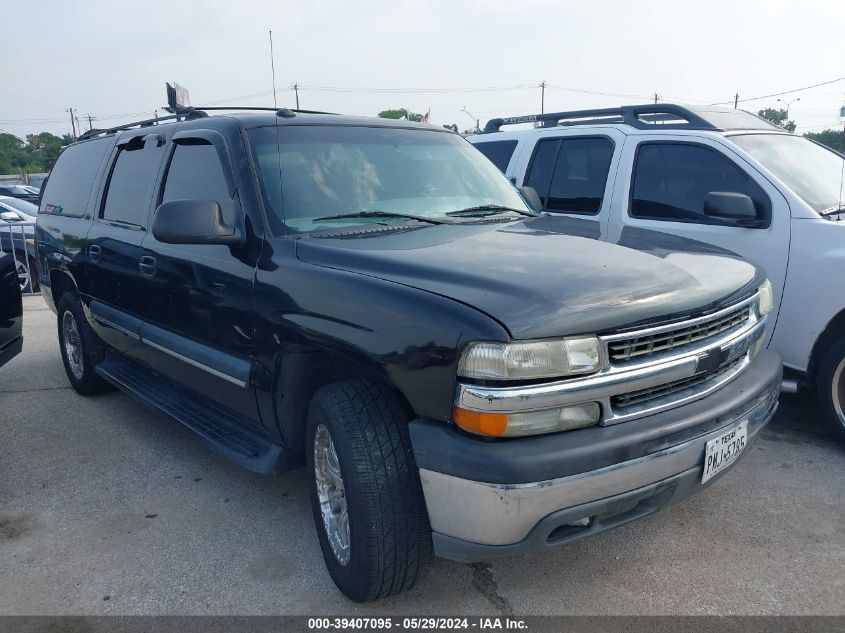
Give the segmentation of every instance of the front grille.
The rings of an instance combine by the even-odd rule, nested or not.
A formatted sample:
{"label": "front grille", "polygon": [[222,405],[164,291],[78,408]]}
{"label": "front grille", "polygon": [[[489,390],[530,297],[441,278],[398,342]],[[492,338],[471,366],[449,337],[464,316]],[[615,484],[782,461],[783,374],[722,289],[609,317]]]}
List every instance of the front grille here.
{"label": "front grille", "polygon": [[655,334],[637,336],[608,342],[608,354],[611,361],[623,362],[638,358],[643,358],[671,350],[676,350],[722,334],[730,330],[738,329],[750,319],[751,313],[751,305],[746,305],[734,312],[692,325],[679,324],[677,328]]}
{"label": "front grille", "polygon": [[661,398],[676,395],[680,392],[704,386],[708,383],[714,383],[729,374],[747,359],[745,353],[714,370],[654,387],[637,390],[611,397],[611,403],[615,410],[628,408]]}

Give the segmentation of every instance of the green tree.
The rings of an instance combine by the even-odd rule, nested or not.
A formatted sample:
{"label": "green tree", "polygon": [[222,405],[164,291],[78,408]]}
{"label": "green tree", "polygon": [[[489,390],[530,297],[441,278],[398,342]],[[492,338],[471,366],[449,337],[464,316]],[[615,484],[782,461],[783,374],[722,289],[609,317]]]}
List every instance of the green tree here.
{"label": "green tree", "polygon": [[46,172],[51,169],[62,147],[73,142],[72,136],[66,134],[60,137],[48,132],[44,132],[36,134],[28,134],[25,141],[12,134],[4,133],[0,134],[0,173],[29,173]]}
{"label": "green tree", "polygon": [[824,145],[840,153],[845,153],[845,132],[841,129],[837,130],[833,129],[828,129],[820,132],[812,132],[804,134],[805,137]]}
{"label": "green tree", "polygon": [[392,119],[401,119],[406,116],[408,120],[417,122],[421,121],[423,115],[415,112],[410,112],[404,108],[400,108],[398,109],[390,109],[379,112],[377,117]]}
{"label": "green tree", "polygon": [[0,136],[0,173],[6,174],[13,173],[18,173],[21,165],[21,159],[24,155],[24,145],[20,139],[12,134],[2,133]]}
{"label": "green tree", "polygon": [[456,133],[460,132],[459,131],[457,124],[453,123],[454,124],[447,125],[443,125],[443,127]]}
{"label": "green tree", "polygon": [[758,111],[757,115],[785,129],[790,132],[794,132],[796,128],[796,124],[792,121],[788,120],[788,112],[786,109],[766,108]]}
{"label": "green tree", "polygon": [[26,151],[29,157],[28,163],[39,166],[44,171],[48,171],[50,167],[54,164],[62,147],[65,143],[64,139],[48,132],[43,132],[38,134],[31,134],[26,136]]}

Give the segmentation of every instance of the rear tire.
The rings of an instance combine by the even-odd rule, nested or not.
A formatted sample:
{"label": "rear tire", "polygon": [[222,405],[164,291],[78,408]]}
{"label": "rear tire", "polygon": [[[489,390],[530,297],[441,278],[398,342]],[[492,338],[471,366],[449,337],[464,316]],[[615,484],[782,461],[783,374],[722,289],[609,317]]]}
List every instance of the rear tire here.
{"label": "rear tire", "polygon": [[88,396],[96,395],[111,390],[111,385],[101,378],[95,371],[96,365],[103,361],[105,352],[104,346],[85,318],[80,301],[75,294],[65,293],[60,299],[57,307],[58,317],[58,337],[63,362],[68,378],[75,391],[81,395]]}
{"label": "rear tire", "polygon": [[408,430],[409,417],[388,386],[365,380],[350,380],[326,386],[317,391],[309,409],[306,434],[306,455],[313,514],[325,563],[334,582],[345,595],[356,602],[371,601],[409,590],[415,583],[431,555],[431,533],[418,470],[415,463]]}
{"label": "rear tire", "polygon": [[817,396],[825,419],[840,439],[845,440],[845,337],[832,345],[822,358],[816,377]]}

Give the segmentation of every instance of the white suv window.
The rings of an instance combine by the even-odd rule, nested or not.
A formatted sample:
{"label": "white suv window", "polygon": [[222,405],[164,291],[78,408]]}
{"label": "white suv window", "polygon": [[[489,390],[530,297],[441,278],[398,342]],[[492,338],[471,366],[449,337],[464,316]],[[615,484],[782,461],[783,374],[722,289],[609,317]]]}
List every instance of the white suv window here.
{"label": "white suv window", "polygon": [[613,141],[605,137],[567,137],[539,141],[524,185],[535,188],[546,211],[594,215],[600,211],[614,148]]}
{"label": "white suv window", "polygon": [[769,197],[752,178],[729,159],[718,152],[702,145],[674,142],[646,142],[639,146],[635,162],[629,215],[636,218],[705,224],[722,224],[704,213],[704,198],[711,192],[727,192],[745,194],[752,199],[760,217],[768,220],[771,214]]}

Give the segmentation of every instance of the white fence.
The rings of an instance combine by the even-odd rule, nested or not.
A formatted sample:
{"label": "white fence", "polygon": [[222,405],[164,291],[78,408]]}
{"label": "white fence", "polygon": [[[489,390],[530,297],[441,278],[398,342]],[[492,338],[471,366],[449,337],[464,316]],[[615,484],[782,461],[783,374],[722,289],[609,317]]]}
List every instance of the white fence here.
{"label": "white fence", "polygon": [[0,224],[0,252],[12,254],[23,294],[40,294],[37,267],[37,255],[34,240],[34,222],[9,222]]}

